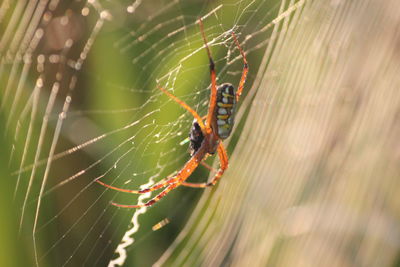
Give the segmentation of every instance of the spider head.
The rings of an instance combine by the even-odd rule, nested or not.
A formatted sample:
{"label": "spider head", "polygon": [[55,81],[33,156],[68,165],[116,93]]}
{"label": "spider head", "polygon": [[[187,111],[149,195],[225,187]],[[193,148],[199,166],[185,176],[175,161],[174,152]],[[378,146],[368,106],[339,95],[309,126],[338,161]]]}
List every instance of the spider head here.
{"label": "spider head", "polygon": [[204,136],[198,123],[197,120],[194,120],[189,134],[190,144],[189,146],[190,150],[190,155],[193,156],[201,146],[204,139]]}

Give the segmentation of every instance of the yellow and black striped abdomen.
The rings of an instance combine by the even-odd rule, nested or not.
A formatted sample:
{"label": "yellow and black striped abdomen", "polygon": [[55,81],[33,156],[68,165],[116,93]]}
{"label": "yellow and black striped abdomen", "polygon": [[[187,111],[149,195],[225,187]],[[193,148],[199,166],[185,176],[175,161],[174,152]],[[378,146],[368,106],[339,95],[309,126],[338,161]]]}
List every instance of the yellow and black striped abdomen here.
{"label": "yellow and black striped abdomen", "polygon": [[234,125],[234,120],[236,104],[236,94],[235,96],[236,91],[234,87],[229,83],[225,83],[220,85],[217,89],[217,104],[215,112],[216,120],[217,133],[220,139],[224,139],[228,138],[231,132]]}

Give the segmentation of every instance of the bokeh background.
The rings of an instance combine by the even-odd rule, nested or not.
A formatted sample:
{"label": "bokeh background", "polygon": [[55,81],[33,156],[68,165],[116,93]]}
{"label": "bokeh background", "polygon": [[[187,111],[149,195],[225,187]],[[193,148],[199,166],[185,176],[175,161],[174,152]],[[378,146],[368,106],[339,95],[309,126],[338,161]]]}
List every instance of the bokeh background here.
{"label": "bokeh background", "polygon": [[[106,266],[119,256],[114,252],[127,230],[132,228],[132,244],[127,249],[126,266],[399,266],[400,229],[399,222],[400,135],[399,49],[400,9],[396,0],[268,1],[53,1],[4,1],[0,5],[0,126],[2,130],[0,168],[3,185],[0,189],[0,202],[3,218],[0,223],[0,266]],[[250,72],[237,114],[236,127],[232,137],[225,142],[230,158],[230,167],[217,187],[205,190],[178,188],[156,205],[146,210],[119,209],[110,205],[110,201],[133,204],[139,200],[137,196],[116,192],[102,187],[94,182],[97,178],[119,187],[134,188],[160,180],[177,170],[188,160],[187,144],[181,145],[194,119],[157,89],[157,83],[170,90],[202,114],[206,114],[209,92],[208,62],[197,22],[199,16],[203,17],[205,29],[217,68],[219,82],[239,83],[243,62],[231,38],[232,29],[237,34],[249,61]],[[199,168],[190,179],[203,182],[210,175],[207,169]],[[154,231],[152,226],[167,220],[166,226]],[[207,162],[218,167],[211,157]]]}

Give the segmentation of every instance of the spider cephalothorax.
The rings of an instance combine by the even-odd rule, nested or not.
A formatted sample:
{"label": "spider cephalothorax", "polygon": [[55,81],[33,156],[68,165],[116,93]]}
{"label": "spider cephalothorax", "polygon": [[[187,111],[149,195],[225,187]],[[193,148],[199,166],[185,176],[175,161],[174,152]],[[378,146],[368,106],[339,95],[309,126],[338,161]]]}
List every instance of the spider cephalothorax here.
{"label": "spider cephalothorax", "polygon": [[[234,32],[232,32],[233,39],[244,61],[244,67],[237,91],[230,83],[224,83],[217,87],[215,67],[205,35],[201,18],[199,18],[200,29],[209,60],[209,64],[211,80],[211,93],[207,115],[202,118],[189,106],[184,102],[166,90],[160,87],[159,89],[184,108],[191,113],[195,120],[192,125],[189,135],[190,143],[190,153],[191,157],[186,163],[183,168],[174,175],[163,180],[148,188],[140,190],[132,190],[119,188],[106,184],[99,180],[95,181],[104,186],[118,191],[139,194],[150,192],[163,188],[166,188],[155,197],[146,203],[137,205],[126,205],[111,203],[117,207],[136,208],[153,205],[173,189],[179,186],[184,186],[198,188],[203,188],[215,185],[228,167],[228,158],[227,153],[222,143],[223,140],[229,137],[233,128],[236,104],[241,95],[248,72],[248,64],[244,53],[241,48]],[[186,182],[186,180],[200,164],[207,166],[203,161],[211,154],[217,152],[220,162],[220,167],[212,180],[206,183],[194,183]]]}
{"label": "spider cephalothorax", "polygon": [[190,155],[193,156],[201,146],[203,141],[204,141],[204,136],[198,123],[197,120],[194,120],[192,126],[190,130],[189,137],[190,142],[189,147],[190,151]]}

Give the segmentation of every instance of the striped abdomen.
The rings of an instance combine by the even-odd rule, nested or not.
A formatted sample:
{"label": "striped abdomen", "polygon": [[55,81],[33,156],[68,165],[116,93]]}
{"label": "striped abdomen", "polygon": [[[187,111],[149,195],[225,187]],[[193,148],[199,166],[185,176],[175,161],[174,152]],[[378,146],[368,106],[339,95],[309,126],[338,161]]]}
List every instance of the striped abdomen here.
{"label": "striped abdomen", "polygon": [[234,125],[234,120],[236,104],[236,94],[235,96],[236,91],[232,84],[228,83],[225,83],[220,85],[217,89],[217,103],[215,112],[216,120],[215,126],[217,129],[217,133],[220,139],[224,139],[228,138],[231,132]]}

